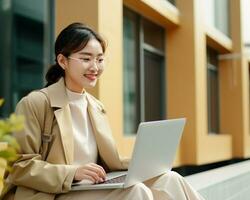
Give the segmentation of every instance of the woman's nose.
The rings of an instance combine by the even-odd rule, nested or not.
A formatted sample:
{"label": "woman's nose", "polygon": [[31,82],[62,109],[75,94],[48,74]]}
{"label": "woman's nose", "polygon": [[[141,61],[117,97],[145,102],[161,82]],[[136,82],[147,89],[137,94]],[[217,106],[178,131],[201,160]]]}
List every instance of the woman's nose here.
{"label": "woman's nose", "polygon": [[97,64],[95,62],[90,66],[89,71],[93,73],[99,72],[98,71],[99,69]]}
{"label": "woman's nose", "polygon": [[93,59],[92,66],[91,64],[91,69],[95,69],[97,71],[99,68],[97,62],[97,60]]}

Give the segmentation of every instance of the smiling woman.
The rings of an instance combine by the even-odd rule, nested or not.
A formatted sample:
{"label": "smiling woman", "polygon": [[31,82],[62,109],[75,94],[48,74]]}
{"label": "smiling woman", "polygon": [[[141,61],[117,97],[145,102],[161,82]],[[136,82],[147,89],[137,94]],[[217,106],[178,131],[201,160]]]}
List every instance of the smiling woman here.
{"label": "smiling woman", "polygon": [[15,136],[20,146],[20,156],[13,166],[13,171],[6,181],[8,194],[4,195],[4,199],[14,198],[18,200],[28,199],[32,200],[41,199],[51,200],[55,199],[60,200],[70,199],[77,200],[84,199],[93,200],[97,199],[122,200],[134,199],[141,200],[171,200],[175,199],[182,200],[187,199],[198,200],[203,198],[189,186],[183,177],[171,171],[161,176],[151,179],[144,183],[136,184],[126,189],[93,190],[72,192],[71,187],[73,182],[81,181],[96,184],[103,182],[106,178],[106,172],[122,170],[126,170],[129,162],[120,158],[109,126],[103,105],[85,90],[95,87],[98,79],[104,71],[104,57],[106,45],[104,41],[98,34],[88,27],[80,23],[73,23],[64,29],[59,35],[55,44],[55,50],[56,64],[50,67],[46,75],[47,85],[43,90],[31,92],[19,102],[15,113],[24,115],[27,120],[23,131]]}
{"label": "smiling woman", "polygon": [[95,86],[97,79],[102,73],[104,69],[103,66],[104,65],[103,61],[103,57],[104,51],[99,41],[93,38],[88,41],[85,47],[81,50],[77,52],[70,54],[70,56],[66,57],[60,53],[57,57],[58,62],[65,72],[65,81],[67,88],[72,91],[82,93],[86,88],[90,88]]}
{"label": "smiling woman", "polygon": [[[106,44],[104,40],[96,33],[86,26],[79,23],[76,23],[69,26],[60,33],[57,39],[55,46],[56,64],[51,67],[48,72],[46,78],[48,82],[46,86],[48,86],[57,81],[60,77],[64,77],[66,86],[71,90],[75,92],[82,92],[86,88],[90,88],[95,86],[97,79],[102,73],[104,69],[104,55],[106,48]],[[73,32],[74,30],[74,35],[69,35]]]}

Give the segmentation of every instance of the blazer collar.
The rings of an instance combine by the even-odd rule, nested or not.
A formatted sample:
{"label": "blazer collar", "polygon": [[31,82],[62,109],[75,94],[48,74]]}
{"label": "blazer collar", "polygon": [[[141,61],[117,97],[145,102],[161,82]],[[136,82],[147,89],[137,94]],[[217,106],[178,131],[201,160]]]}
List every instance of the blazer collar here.
{"label": "blazer collar", "polygon": [[64,78],[61,78],[59,81],[51,85],[47,88],[50,101],[51,107],[57,108],[59,109],[55,109],[54,113],[60,130],[61,135],[61,139],[64,151],[66,162],[67,164],[71,164],[73,161],[74,150],[73,135],[72,119],[70,111],[69,102],[64,81]]}
{"label": "blazer collar", "polygon": [[[108,165],[110,169],[121,169],[121,164],[118,153],[116,149],[115,143],[112,136],[111,130],[108,124],[108,121],[106,117],[106,113],[103,107],[99,102],[86,92],[87,99],[88,103],[88,111],[89,115],[92,125],[95,137],[100,155],[104,162]],[[48,95],[50,99],[51,106],[60,108],[54,111],[58,124],[61,134],[61,138],[64,149],[66,161],[70,165],[73,161],[73,151],[74,147],[72,133],[73,133],[72,120],[70,111],[69,102],[66,91],[65,83],[64,82],[64,78],[62,78],[57,82],[48,87]]]}
{"label": "blazer collar", "polygon": [[[69,102],[66,90],[65,82],[63,77],[59,79],[59,81],[49,86],[48,87],[48,94],[50,101],[51,107],[53,107],[62,108],[69,104]],[[96,102],[96,99],[95,101],[87,91],[86,93],[88,104],[91,108],[92,107],[105,114],[106,113],[103,107]]]}
{"label": "blazer collar", "polygon": [[48,87],[48,94],[52,108],[53,107],[61,108],[66,106],[69,102],[67,95],[66,90],[64,79],[63,77],[59,79],[59,81],[53,84]]}
{"label": "blazer collar", "polygon": [[119,155],[117,151],[116,145],[112,135],[111,129],[110,129],[106,113],[102,105],[95,100],[91,95],[87,93],[88,107],[88,111],[89,115],[92,125],[100,157],[108,167],[109,169],[114,170],[122,169],[122,164],[120,161]]}

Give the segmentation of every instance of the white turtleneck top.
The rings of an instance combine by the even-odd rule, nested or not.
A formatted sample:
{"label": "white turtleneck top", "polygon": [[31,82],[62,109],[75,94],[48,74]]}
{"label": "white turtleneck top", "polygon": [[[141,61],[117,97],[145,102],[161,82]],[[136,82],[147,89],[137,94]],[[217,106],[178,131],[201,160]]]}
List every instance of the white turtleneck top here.
{"label": "white turtleneck top", "polygon": [[88,103],[86,97],[86,93],[79,93],[73,92],[66,88],[66,92],[68,96],[69,100],[69,104],[71,113],[73,129],[74,145],[74,160],[73,164],[78,165],[83,165],[91,162],[92,163],[97,163],[98,152],[95,138],[93,134],[93,129],[89,117],[87,110],[87,105]]}

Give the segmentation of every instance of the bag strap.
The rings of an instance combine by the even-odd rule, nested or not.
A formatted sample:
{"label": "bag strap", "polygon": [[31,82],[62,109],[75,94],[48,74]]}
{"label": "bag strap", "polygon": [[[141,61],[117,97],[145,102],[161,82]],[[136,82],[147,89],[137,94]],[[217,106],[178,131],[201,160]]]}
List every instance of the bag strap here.
{"label": "bag strap", "polygon": [[46,88],[43,89],[39,91],[44,94],[46,97],[49,103],[49,104],[46,109],[46,112],[44,116],[44,125],[42,131],[41,140],[42,138],[41,151],[42,160],[46,160],[47,156],[48,156],[49,144],[52,140],[53,136],[52,133],[52,129],[54,118],[54,112],[52,108],[50,106],[50,101],[48,95],[46,91]]}

